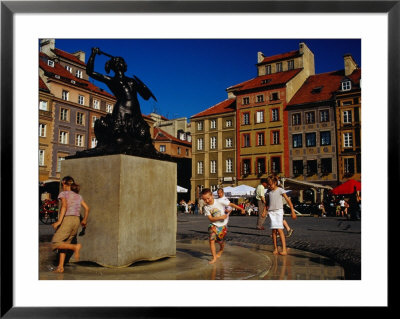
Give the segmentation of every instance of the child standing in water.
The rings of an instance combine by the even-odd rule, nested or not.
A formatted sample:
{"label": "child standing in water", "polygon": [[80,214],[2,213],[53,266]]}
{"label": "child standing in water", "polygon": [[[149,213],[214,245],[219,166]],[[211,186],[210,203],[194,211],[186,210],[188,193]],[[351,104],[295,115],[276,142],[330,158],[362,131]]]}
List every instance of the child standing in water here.
{"label": "child standing in water", "polygon": [[[269,191],[266,196],[267,196],[267,200],[268,214],[270,217],[272,233],[273,242],[274,246],[273,254],[287,255],[286,241],[284,233],[283,218],[284,213],[283,210],[283,201],[282,197],[285,199],[291,210],[291,215],[293,219],[296,219],[297,217],[294,211],[293,205],[290,199],[286,194],[284,189],[278,186],[278,180],[276,176],[269,176],[267,180]],[[283,251],[279,252],[277,244],[277,234],[279,233],[280,238],[282,246],[282,250]],[[263,213],[266,217],[266,208]]]}
{"label": "child standing in water", "polygon": [[[234,207],[234,204],[231,204],[229,200],[225,198],[221,198],[215,199],[214,198],[210,189],[207,188],[202,191],[201,196],[205,203],[203,209],[205,216],[207,216],[210,222],[208,229],[210,249],[212,254],[213,259],[208,263],[212,264],[216,262],[218,258],[222,255],[224,249],[225,243],[225,237],[227,233],[227,229],[228,219],[231,212],[225,213],[225,207],[228,206]],[[215,242],[218,242],[220,246],[220,250],[217,254],[216,251]]]}
{"label": "child standing in water", "polygon": [[[75,260],[79,261],[79,253],[81,248],[81,244],[71,244],[72,239],[76,236],[80,224],[86,228],[89,211],[89,207],[84,201],[81,195],[78,194],[80,189],[79,185],[75,184],[74,180],[71,176],[67,176],[62,179],[62,186],[63,190],[58,197],[61,201],[61,208],[58,221],[51,225],[56,231],[52,239],[52,246],[53,250],[59,250],[59,264],[55,272],[64,272],[64,263],[66,256],[65,250],[72,250],[75,255]],[[80,209],[82,205],[85,211],[83,220],[80,222]]]}

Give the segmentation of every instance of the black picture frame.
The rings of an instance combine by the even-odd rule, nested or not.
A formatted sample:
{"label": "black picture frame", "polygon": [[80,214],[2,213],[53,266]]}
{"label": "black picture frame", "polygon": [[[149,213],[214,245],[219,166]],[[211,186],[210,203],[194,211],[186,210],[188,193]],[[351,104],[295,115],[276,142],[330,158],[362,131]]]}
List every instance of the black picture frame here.
{"label": "black picture frame", "polygon": [[[207,315],[211,310],[214,315],[222,315],[225,309],[196,309],[194,313],[192,308],[162,307],[147,308],[143,307],[136,308],[126,307],[121,308],[107,307],[14,307],[13,298],[13,242],[13,172],[14,168],[13,147],[13,124],[14,120],[12,112],[13,103],[13,16],[17,13],[124,13],[128,12],[151,13],[197,13],[202,12],[211,13],[240,12],[255,13],[259,12],[278,13],[388,13],[388,113],[388,170],[388,205],[394,205],[394,192],[397,188],[396,183],[399,179],[398,169],[399,157],[399,105],[400,39],[399,33],[400,21],[400,1],[276,1],[74,1],[72,6],[70,1],[1,1],[1,8],[1,283],[1,317],[10,318],[143,318],[168,318],[191,317],[190,312],[196,315]],[[235,309],[235,316],[248,311],[242,308],[238,313]],[[388,229],[393,226],[388,222]],[[296,314],[301,316],[301,310]]]}

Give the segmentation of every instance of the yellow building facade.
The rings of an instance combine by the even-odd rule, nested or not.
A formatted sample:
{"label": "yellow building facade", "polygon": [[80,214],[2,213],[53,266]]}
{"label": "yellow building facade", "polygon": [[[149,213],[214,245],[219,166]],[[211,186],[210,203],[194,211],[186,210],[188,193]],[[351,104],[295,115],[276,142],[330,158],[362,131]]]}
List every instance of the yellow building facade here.
{"label": "yellow building facade", "polygon": [[191,199],[198,199],[202,189],[209,188],[214,191],[219,187],[223,187],[236,185],[236,122],[235,99],[228,99],[202,112],[191,117],[192,156]]}

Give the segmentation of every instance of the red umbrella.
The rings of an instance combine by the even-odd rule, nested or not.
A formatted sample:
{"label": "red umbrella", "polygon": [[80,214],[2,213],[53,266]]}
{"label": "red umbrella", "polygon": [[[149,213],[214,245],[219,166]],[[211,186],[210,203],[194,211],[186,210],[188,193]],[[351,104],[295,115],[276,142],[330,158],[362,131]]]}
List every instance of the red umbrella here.
{"label": "red umbrella", "polygon": [[331,192],[335,195],[351,194],[354,192],[354,188],[355,186],[357,191],[361,191],[361,182],[355,181],[357,180],[350,179],[344,183],[332,189]]}

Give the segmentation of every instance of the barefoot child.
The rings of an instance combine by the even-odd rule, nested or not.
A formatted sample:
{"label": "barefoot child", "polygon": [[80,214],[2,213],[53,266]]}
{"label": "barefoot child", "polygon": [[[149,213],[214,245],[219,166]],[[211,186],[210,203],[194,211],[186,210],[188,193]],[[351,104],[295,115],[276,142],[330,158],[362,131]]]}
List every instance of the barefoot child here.
{"label": "barefoot child", "polygon": [[[278,180],[276,176],[270,176],[267,178],[269,191],[267,194],[267,198],[268,214],[270,216],[272,233],[274,248],[273,254],[287,255],[286,242],[284,233],[283,216],[283,202],[282,197],[284,198],[290,207],[291,211],[291,215],[294,220],[296,217],[293,206],[290,199],[286,194],[284,189],[278,186]],[[282,246],[282,251],[280,252],[278,251],[277,240],[277,234],[279,233],[280,238]],[[263,215],[266,215],[266,208],[263,213]]]}
{"label": "barefoot child", "polygon": [[[56,231],[52,239],[52,244],[53,250],[59,250],[59,264],[55,272],[60,272],[61,274],[64,270],[64,263],[66,255],[65,250],[72,250],[75,254],[75,260],[79,261],[79,253],[81,248],[81,244],[71,244],[72,239],[76,236],[80,224],[86,228],[89,211],[89,207],[84,201],[81,195],[79,195],[79,185],[75,184],[73,177],[67,176],[62,179],[62,185],[63,191],[59,194],[58,198],[61,199],[61,208],[58,221],[51,225]],[[80,208],[82,205],[85,211],[83,220],[80,223]]]}
{"label": "barefoot child", "polygon": [[[202,191],[201,195],[206,205],[203,208],[204,213],[208,218],[210,222],[208,229],[209,237],[210,248],[212,255],[213,259],[208,263],[212,264],[216,262],[218,258],[222,255],[224,248],[225,244],[224,239],[226,235],[227,231],[228,218],[231,212],[225,213],[225,207],[228,206],[235,207],[229,201],[229,200],[225,198],[221,198],[215,199],[214,198],[210,189],[207,188]],[[215,243],[216,241],[220,244],[220,249],[218,253],[216,253]]]}

